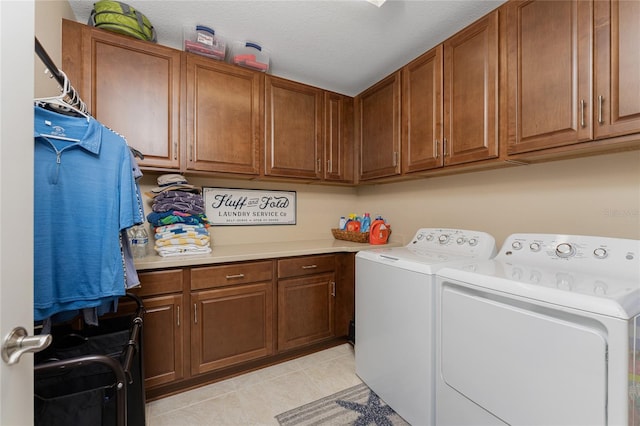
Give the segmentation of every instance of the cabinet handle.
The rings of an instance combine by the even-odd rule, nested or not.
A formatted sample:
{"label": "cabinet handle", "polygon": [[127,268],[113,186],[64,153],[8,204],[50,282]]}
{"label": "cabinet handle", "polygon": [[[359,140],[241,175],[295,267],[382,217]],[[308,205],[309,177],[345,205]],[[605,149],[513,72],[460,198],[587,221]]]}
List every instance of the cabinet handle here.
{"label": "cabinet handle", "polygon": [[180,324],[180,305],[177,305],[177,325],[179,328]]}
{"label": "cabinet handle", "polygon": [[398,163],[398,151],[394,151],[393,156],[393,167],[397,167]]}
{"label": "cabinet handle", "polygon": [[227,275],[226,274],[226,279],[228,280],[233,279],[244,278],[245,276],[244,274],[240,273],[241,274]]}
{"label": "cabinet handle", "polygon": [[336,285],[335,281],[332,281],[331,284],[331,296],[335,297],[336,295]]}
{"label": "cabinet handle", "polygon": [[177,160],[177,153],[178,149],[177,146],[177,142],[174,142],[173,146],[174,154],[174,160]]}
{"label": "cabinet handle", "polygon": [[447,149],[447,140],[445,137],[443,140],[443,155],[445,158],[448,154]]}
{"label": "cabinet handle", "polygon": [[302,269],[313,269],[317,268],[317,265],[315,264],[311,264],[313,265],[304,265],[303,264]]}
{"label": "cabinet handle", "polygon": [[194,147],[193,149],[193,145],[192,143],[189,147],[189,161],[193,162],[193,153]]}
{"label": "cabinet handle", "polygon": [[321,172],[321,159],[318,158],[317,161],[317,172]]}
{"label": "cabinet handle", "polygon": [[327,171],[329,172],[333,171],[332,166],[332,160],[330,159],[328,160],[327,161]]}
{"label": "cabinet handle", "polygon": [[198,323],[197,318],[197,304],[194,303],[194,324],[197,324]]}
{"label": "cabinet handle", "polygon": [[438,146],[439,148],[439,143],[438,139],[435,140],[434,149],[434,158],[437,159],[439,158],[439,153]]}
{"label": "cabinet handle", "polygon": [[581,101],[580,99],[581,117],[581,122],[580,124],[582,128],[586,127],[585,116],[585,110],[586,102],[582,99]]}
{"label": "cabinet handle", "polygon": [[598,95],[598,123],[600,124],[604,124],[603,115],[603,108],[604,98],[601,94],[599,97]]}

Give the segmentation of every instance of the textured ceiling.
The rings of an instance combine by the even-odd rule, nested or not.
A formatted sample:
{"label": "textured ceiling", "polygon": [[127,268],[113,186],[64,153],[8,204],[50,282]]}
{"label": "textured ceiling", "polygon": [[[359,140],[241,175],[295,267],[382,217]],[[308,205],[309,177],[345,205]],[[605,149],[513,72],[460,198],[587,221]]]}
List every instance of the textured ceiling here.
{"label": "textured ceiling", "polygon": [[[335,1],[296,0],[280,1],[221,1],[129,0],[128,4],[138,9],[148,17],[156,29],[159,44],[182,49],[183,26],[192,27],[198,24],[211,27],[228,41],[255,41],[270,51],[272,74],[352,96],[357,94],[500,5],[504,0],[451,0],[447,1],[427,0],[389,0],[379,8],[363,0]],[[69,0],[77,21],[87,23],[94,0]]]}

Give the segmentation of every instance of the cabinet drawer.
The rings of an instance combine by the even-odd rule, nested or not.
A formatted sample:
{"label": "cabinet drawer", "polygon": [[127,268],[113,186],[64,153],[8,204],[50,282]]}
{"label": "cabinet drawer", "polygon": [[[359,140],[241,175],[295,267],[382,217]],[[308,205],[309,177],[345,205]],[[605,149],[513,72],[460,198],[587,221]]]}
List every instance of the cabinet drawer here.
{"label": "cabinet drawer", "polygon": [[175,269],[173,270],[163,270],[147,272],[142,272],[138,273],[141,285],[141,288],[133,289],[133,293],[141,297],[151,295],[155,295],[179,292],[183,290],[183,269]]}
{"label": "cabinet drawer", "polygon": [[331,272],[335,270],[335,257],[332,253],[331,255],[309,256],[278,260],[278,278],[282,278],[306,275],[324,272]]}
{"label": "cabinet drawer", "polygon": [[271,280],[273,275],[273,266],[272,261],[265,261],[263,262],[256,262],[197,268],[191,269],[191,289],[193,290],[226,286]]}

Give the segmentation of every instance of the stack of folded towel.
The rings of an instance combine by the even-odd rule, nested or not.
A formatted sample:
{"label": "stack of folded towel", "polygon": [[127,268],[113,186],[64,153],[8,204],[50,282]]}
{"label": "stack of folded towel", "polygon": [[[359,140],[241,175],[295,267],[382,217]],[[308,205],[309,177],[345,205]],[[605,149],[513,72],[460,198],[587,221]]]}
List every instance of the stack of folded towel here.
{"label": "stack of folded towel", "polygon": [[175,174],[158,176],[158,188],[153,189],[150,194],[153,198],[152,211],[146,218],[155,228],[155,250],[162,257],[191,254],[206,254],[211,252],[208,228],[209,224],[205,214],[204,201],[198,188],[188,184],[184,176]]}

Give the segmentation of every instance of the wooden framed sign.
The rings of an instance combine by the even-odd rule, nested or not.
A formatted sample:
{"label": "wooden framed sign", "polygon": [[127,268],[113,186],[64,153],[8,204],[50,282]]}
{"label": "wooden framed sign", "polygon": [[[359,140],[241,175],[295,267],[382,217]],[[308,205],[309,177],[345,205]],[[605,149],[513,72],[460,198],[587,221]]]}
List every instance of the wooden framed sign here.
{"label": "wooden framed sign", "polygon": [[230,225],[296,225],[296,191],[259,190],[210,187],[203,187],[203,197],[205,204],[205,212],[210,224],[215,226]]}

